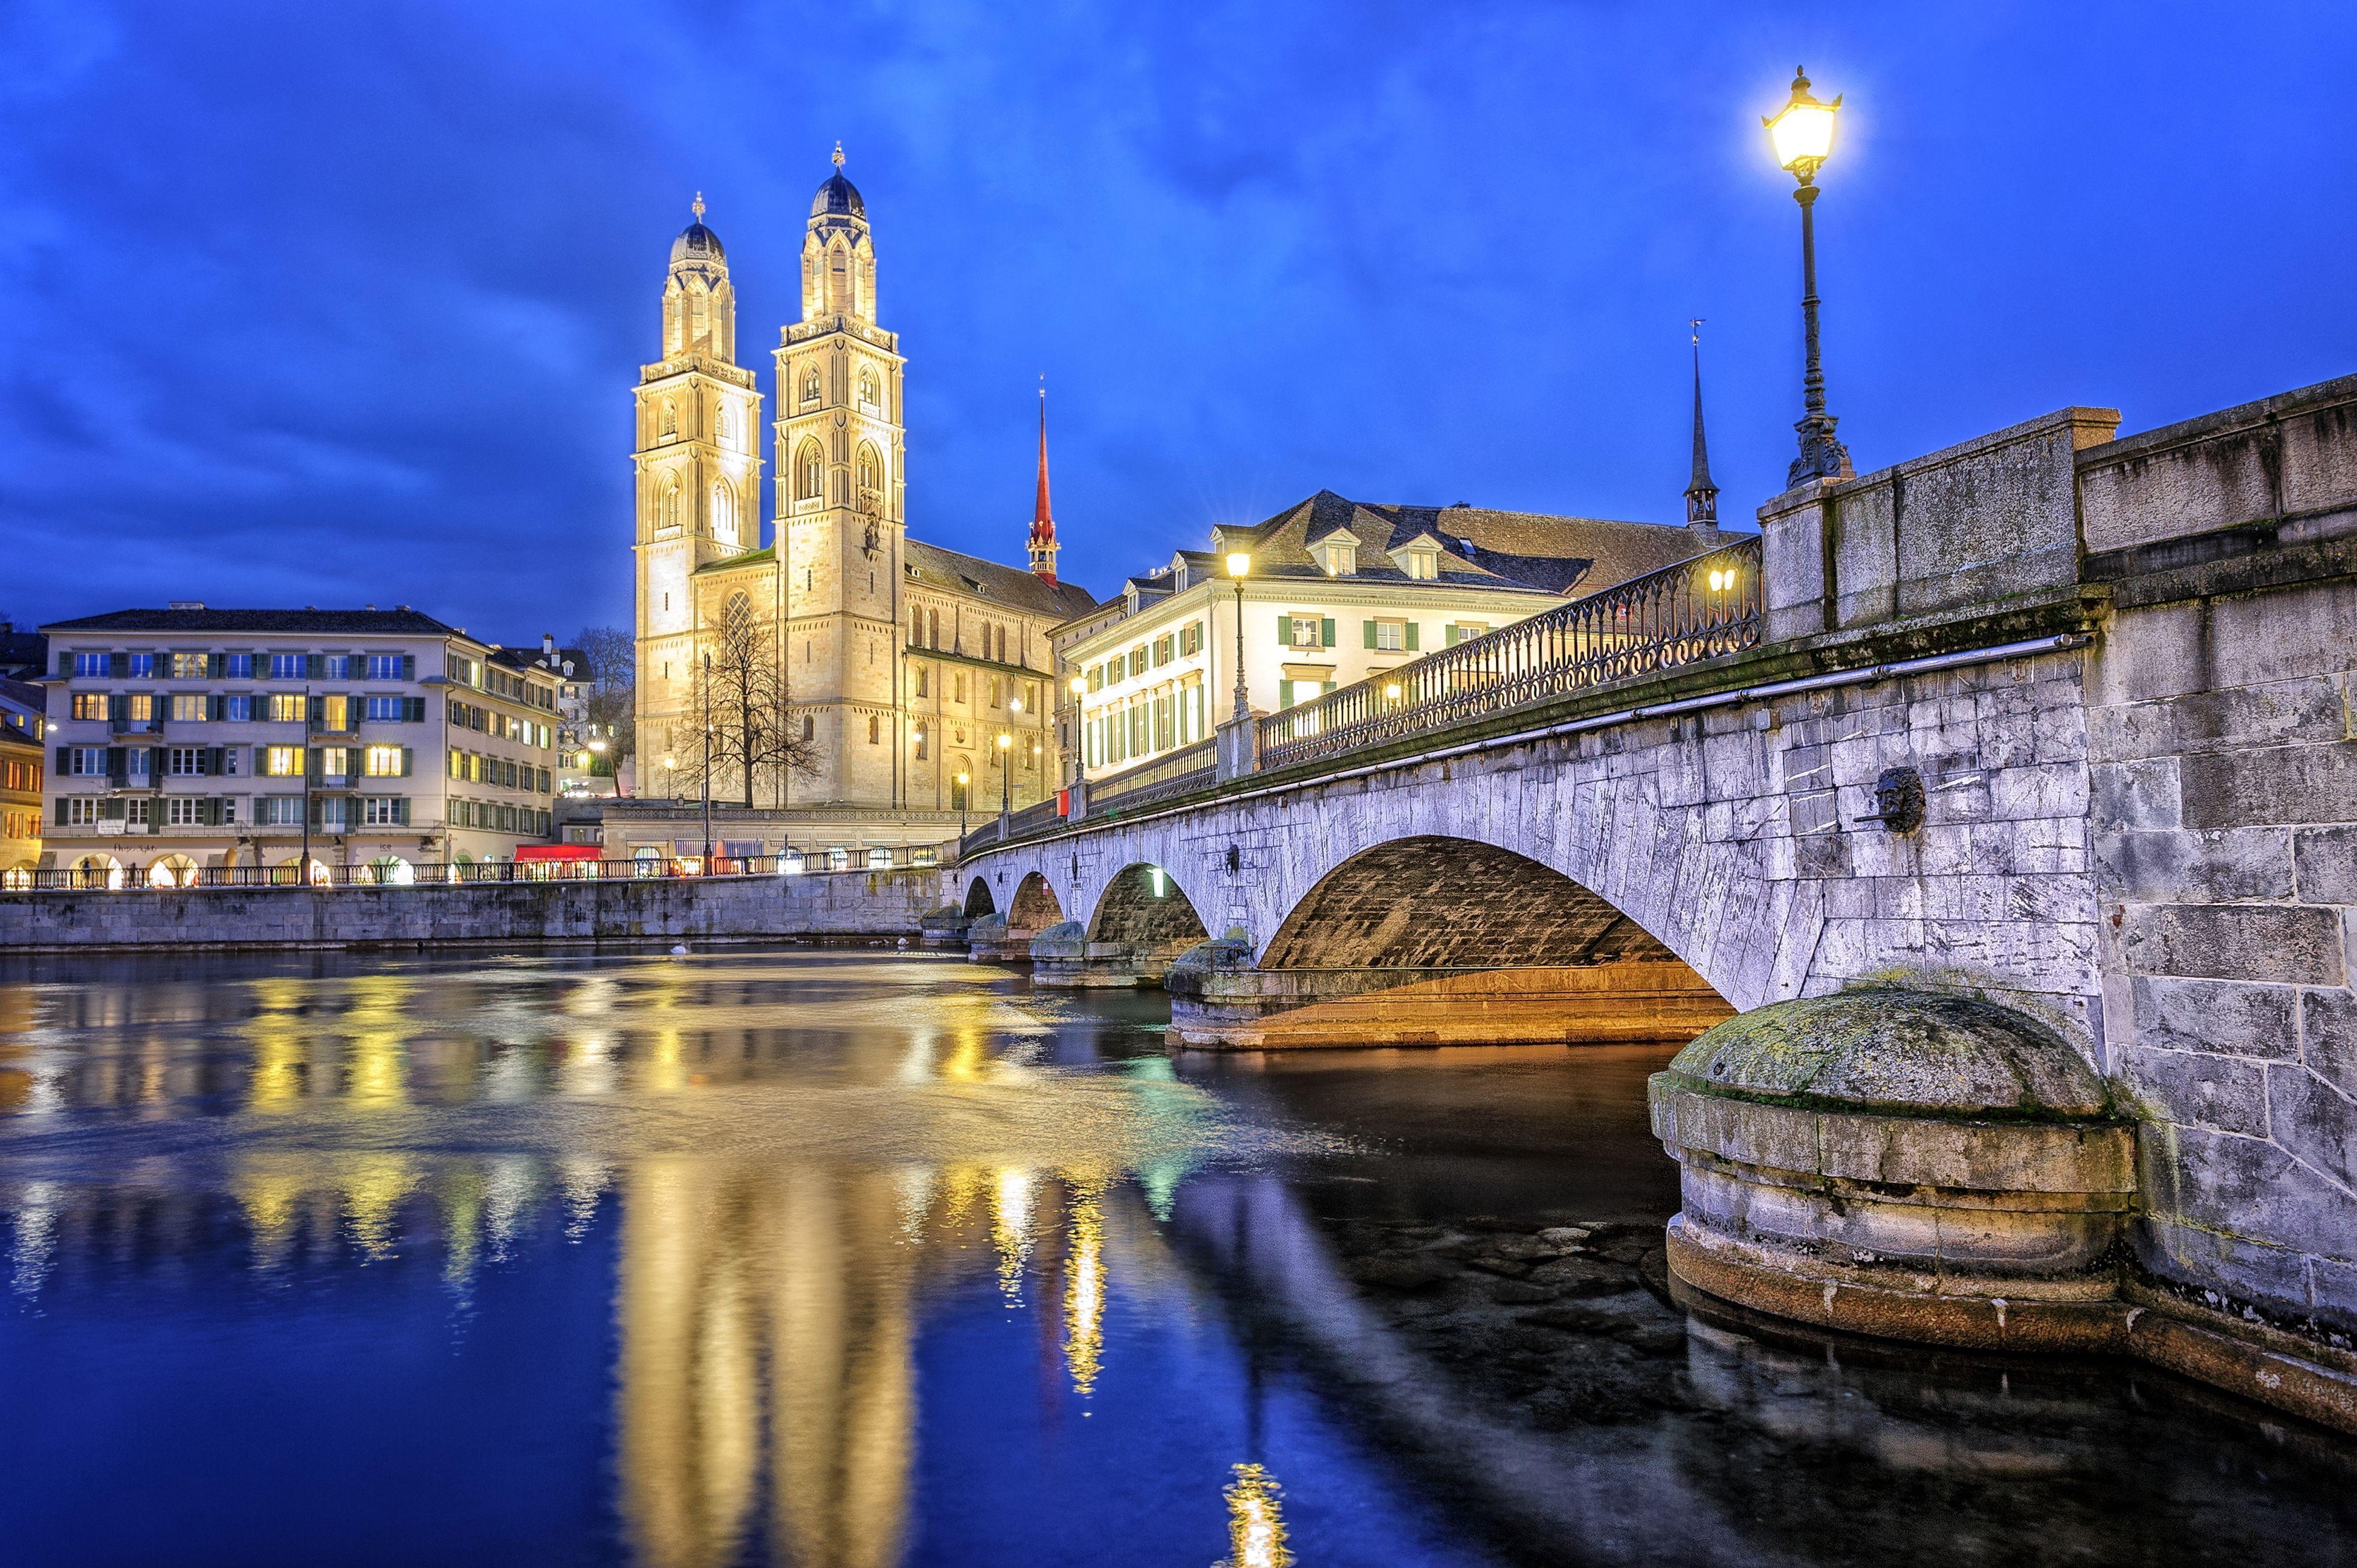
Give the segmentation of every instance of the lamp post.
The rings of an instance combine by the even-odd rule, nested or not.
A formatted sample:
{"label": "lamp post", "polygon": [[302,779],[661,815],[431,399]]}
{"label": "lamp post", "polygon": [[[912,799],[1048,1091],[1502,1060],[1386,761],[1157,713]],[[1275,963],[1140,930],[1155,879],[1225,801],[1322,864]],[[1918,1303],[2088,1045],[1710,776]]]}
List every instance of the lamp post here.
{"label": "lamp post", "polygon": [[1012,735],[1003,729],[996,738],[1002,775],[1002,810],[999,824],[1001,841],[1007,836],[1011,809],[1011,795],[1010,781]]}
{"label": "lamp post", "polygon": [[301,852],[299,880],[307,889],[313,886],[311,869],[310,825],[313,805],[311,757],[311,739],[315,732],[310,718],[311,688],[307,684],[304,690],[305,747],[302,760],[304,779],[302,801]]}
{"label": "lamp post", "polygon": [[1234,585],[1236,602],[1236,678],[1234,694],[1234,718],[1238,723],[1250,717],[1250,710],[1244,664],[1243,601],[1245,581],[1252,566],[1249,553],[1234,552],[1227,554],[1225,560],[1228,575]]}
{"label": "lamp post", "polygon": [[968,822],[970,774],[961,771],[955,775],[955,781],[958,787],[959,808],[961,819],[961,843],[968,831]]}
{"label": "lamp post", "polygon": [[1076,674],[1070,679],[1069,686],[1074,700],[1074,722],[1072,733],[1072,784],[1076,789],[1083,783],[1086,739],[1084,726],[1083,702],[1086,687],[1085,677]]}
{"label": "lamp post", "polygon": [[1850,478],[1854,472],[1848,454],[1834,434],[1837,421],[1826,410],[1820,358],[1818,312],[1814,259],[1813,209],[1818,192],[1814,177],[1829,155],[1835,114],[1842,99],[1824,104],[1812,96],[1804,71],[1797,68],[1788,103],[1772,118],[1763,117],[1779,163],[1799,181],[1794,195],[1801,209],[1805,349],[1804,418],[1796,424],[1801,451],[1788,471],[1788,486],[1796,487],[1811,480]]}
{"label": "lamp post", "polygon": [[707,651],[702,655],[704,698],[704,742],[700,769],[704,826],[704,852],[701,872],[708,876],[712,871],[713,847],[712,839],[711,768],[713,741],[713,729],[711,722],[711,654]]}
{"label": "lamp post", "polygon": [[665,771],[665,796],[672,801],[676,802],[676,788],[675,774],[677,760],[674,754],[667,752],[662,757],[662,766]]}

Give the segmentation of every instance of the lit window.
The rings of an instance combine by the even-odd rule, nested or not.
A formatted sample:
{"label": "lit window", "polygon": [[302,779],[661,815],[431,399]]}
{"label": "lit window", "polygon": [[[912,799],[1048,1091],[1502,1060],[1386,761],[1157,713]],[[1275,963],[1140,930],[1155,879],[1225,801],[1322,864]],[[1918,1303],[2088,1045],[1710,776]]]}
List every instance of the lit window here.
{"label": "lit window", "polygon": [[66,798],[66,824],[73,826],[87,826],[95,824],[97,821],[98,799],[85,796]]}
{"label": "lit window", "polygon": [[1289,644],[1296,648],[1318,648],[1324,646],[1320,617],[1294,616],[1289,618]]}
{"label": "lit window", "polygon": [[99,693],[76,693],[71,697],[71,716],[77,720],[89,720],[104,721],[108,715],[108,699],[106,694]]}
{"label": "lit window", "polygon": [[170,655],[170,675],[175,680],[200,680],[208,677],[208,656],[203,653],[178,652]]}
{"label": "lit window", "polygon": [[365,774],[370,777],[399,777],[406,771],[404,764],[405,751],[404,747],[393,746],[370,746],[365,752]]}
{"label": "lit window", "polygon": [[170,699],[170,719],[175,722],[204,722],[208,716],[208,699],[205,693],[174,693]]}
{"label": "lit window", "polygon": [[1405,651],[1405,623],[1397,621],[1380,620],[1374,626],[1376,650],[1383,651]]}
{"label": "lit window", "polygon": [[272,693],[269,700],[269,718],[272,722],[300,723],[306,720],[306,700],[301,693]]}
{"label": "lit window", "polygon": [[154,700],[151,694],[142,693],[130,694],[127,699],[128,720],[134,725],[144,725],[151,723],[154,716]]}

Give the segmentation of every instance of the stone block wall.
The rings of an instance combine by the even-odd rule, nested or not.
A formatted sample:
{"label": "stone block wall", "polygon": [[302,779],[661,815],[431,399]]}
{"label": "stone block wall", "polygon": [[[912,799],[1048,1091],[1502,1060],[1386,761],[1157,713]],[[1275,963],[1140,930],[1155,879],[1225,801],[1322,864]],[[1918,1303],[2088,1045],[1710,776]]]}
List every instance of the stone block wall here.
{"label": "stone block wall", "polygon": [[0,951],[199,950],[264,948],[623,940],[662,938],[919,937],[922,917],[945,900],[944,875],[934,868],[737,878],[717,877],[307,890],[293,888],[0,894]]}
{"label": "stone block wall", "polygon": [[2158,1274],[2298,1320],[2357,1329],[2357,377],[2126,440],[2082,456],[2089,575],[2110,583],[2115,607],[2090,669],[2087,714],[2095,889],[2101,911],[2104,1054],[2112,1079],[2142,1114],[2140,1255]]}

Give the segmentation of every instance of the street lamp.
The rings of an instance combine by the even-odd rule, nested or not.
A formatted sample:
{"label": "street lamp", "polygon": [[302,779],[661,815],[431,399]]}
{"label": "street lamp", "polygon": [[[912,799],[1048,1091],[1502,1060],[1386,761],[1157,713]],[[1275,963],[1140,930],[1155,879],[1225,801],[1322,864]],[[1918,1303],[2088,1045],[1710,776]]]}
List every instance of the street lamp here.
{"label": "street lamp", "polygon": [[1795,199],[1801,209],[1804,286],[1803,301],[1805,341],[1804,417],[1795,426],[1800,437],[1800,454],[1789,468],[1788,487],[1813,480],[1852,478],[1854,472],[1848,454],[1834,434],[1837,420],[1826,412],[1819,349],[1818,299],[1815,278],[1813,209],[1818,192],[1814,177],[1829,155],[1840,97],[1826,104],[1812,97],[1804,71],[1797,68],[1789,102],[1773,118],[1763,117],[1780,165],[1796,177]]}
{"label": "street lamp", "polygon": [[1234,585],[1236,599],[1236,677],[1234,698],[1234,718],[1238,723],[1250,717],[1250,710],[1244,668],[1243,598],[1245,582],[1251,568],[1251,555],[1246,552],[1231,552],[1226,556],[1225,563],[1228,575]]}
{"label": "street lamp", "polygon": [[1002,811],[1000,821],[1000,835],[1002,840],[1006,836],[1011,806],[1010,768],[1010,753],[1013,741],[1011,734],[1003,730],[996,736],[1002,775]]}
{"label": "street lamp", "polygon": [[1083,781],[1086,738],[1084,727],[1083,702],[1086,687],[1085,678],[1076,674],[1070,679],[1069,687],[1074,699],[1074,721],[1072,732],[1072,746],[1073,763],[1072,782],[1077,789]]}
{"label": "street lamp", "polygon": [[955,781],[958,787],[959,808],[961,815],[961,841],[966,836],[969,802],[970,774],[961,771],[955,775]]}
{"label": "street lamp", "polygon": [[703,874],[711,875],[713,855],[712,834],[711,770],[713,741],[711,716],[712,657],[707,650],[702,657],[704,678],[704,740],[701,769],[703,814],[705,832]]}

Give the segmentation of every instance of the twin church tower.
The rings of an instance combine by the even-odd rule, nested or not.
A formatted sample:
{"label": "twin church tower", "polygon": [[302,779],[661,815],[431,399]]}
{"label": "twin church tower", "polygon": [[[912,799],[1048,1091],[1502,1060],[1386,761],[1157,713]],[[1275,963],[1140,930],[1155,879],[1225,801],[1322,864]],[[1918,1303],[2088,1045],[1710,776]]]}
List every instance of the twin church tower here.
{"label": "twin church tower", "polygon": [[[763,544],[760,498],[762,397],[752,371],[736,362],[734,295],[726,252],[695,203],[695,220],[673,241],[663,294],[662,359],[644,367],[636,391],[638,752],[641,795],[667,794],[661,759],[690,750],[697,726],[695,671],[725,618],[748,614],[774,639],[793,722],[815,746],[820,773],[792,783],[795,808],[846,810],[865,823],[857,848],[939,842],[941,819],[964,807],[997,809],[1001,760],[1009,757],[1006,790],[1020,805],[1055,788],[1050,628],[1092,607],[1093,596],[1057,580],[1043,436],[1028,572],[922,543],[905,534],[904,362],[896,334],[878,326],[876,255],[862,196],[843,173],[839,145],[834,171],[813,196],[801,253],[801,318],[783,326],[775,353],[774,529]],[[904,834],[879,822],[877,810],[906,819]],[[778,805],[765,786],[756,803]]]}

